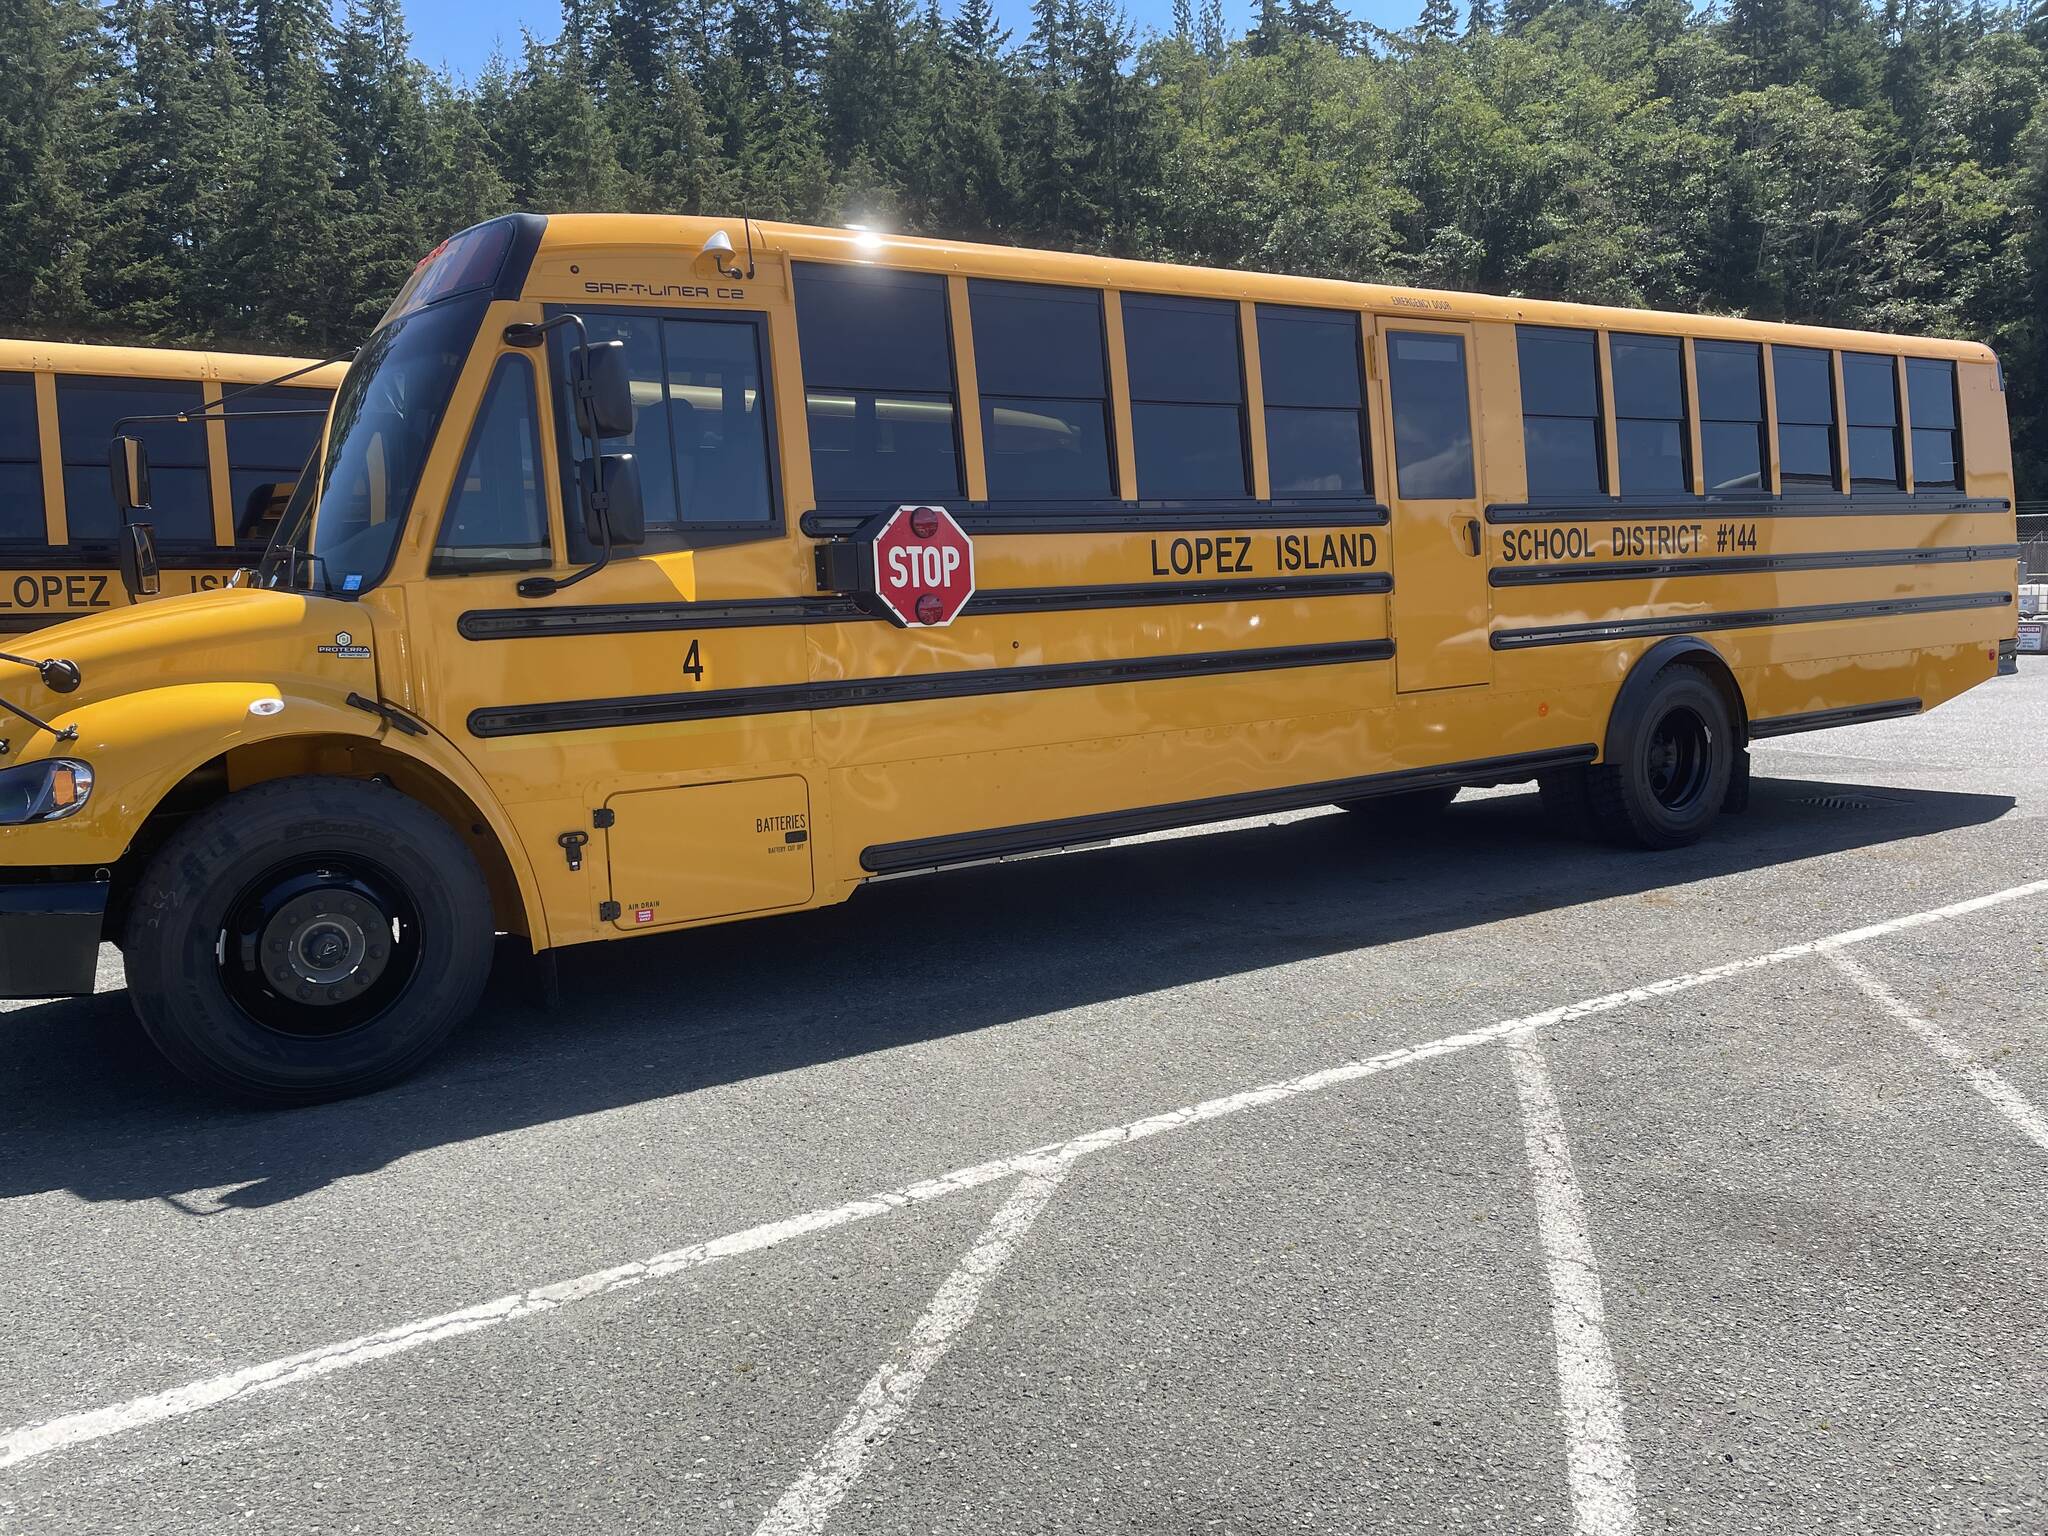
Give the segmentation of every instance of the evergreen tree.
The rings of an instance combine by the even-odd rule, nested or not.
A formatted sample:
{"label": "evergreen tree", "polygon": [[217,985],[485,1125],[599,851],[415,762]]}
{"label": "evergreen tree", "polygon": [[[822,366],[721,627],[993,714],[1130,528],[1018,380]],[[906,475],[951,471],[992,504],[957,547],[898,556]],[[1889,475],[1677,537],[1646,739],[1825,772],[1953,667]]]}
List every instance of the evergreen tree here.
{"label": "evergreen tree", "polygon": [[1424,0],[1418,25],[1418,32],[1427,40],[1448,43],[1456,37],[1458,26],[1458,13],[1456,0]]}
{"label": "evergreen tree", "polygon": [[1494,0],[1471,0],[1465,35],[1469,37],[1493,33],[1499,24]]}

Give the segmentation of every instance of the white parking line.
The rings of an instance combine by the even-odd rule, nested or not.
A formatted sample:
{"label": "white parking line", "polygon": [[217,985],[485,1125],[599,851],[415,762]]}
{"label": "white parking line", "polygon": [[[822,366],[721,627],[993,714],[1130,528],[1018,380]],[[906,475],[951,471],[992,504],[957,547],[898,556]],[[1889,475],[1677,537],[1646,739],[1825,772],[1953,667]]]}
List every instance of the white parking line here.
{"label": "white parking line", "polygon": [[758,1526],[755,1536],[816,1536],[862,1474],[871,1456],[890,1437],[908,1412],[923,1383],[974,1314],[987,1284],[1000,1272],[1074,1165],[1073,1158],[1060,1158],[1027,1173],[953,1272],[948,1276],[901,1346],[867,1383],[844,1418]]}
{"label": "white parking line", "polygon": [[881,1193],[757,1226],[706,1242],[248,1367],[129,1401],[55,1418],[0,1434],[0,1470],[63,1448],[117,1435],[259,1392],[285,1387],[724,1259],[987,1184],[1058,1157],[1069,1160],[1147,1137],[1268,1105],[1410,1064],[1463,1052],[1532,1029],[1549,1028],[1854,944],[2048,892],[2047,879],[1528,1015],[1386,1052],[1032,1149]]}
{"label": "white parking line", "polygon": [[1572,1536],[1633,1536],[1635,1529],[1635,1473],[1627,1441],[1619,1382],[1606,1336],[1602,1285],[1560,1111],[1541,1044],[1533,1035],[1520,1035],[1505,1042],[1521,1110],[1538,1230],[1548,1277],[1561,1413],[1565,1429],[1568,1483],[1574,1512]]}
{"label": "white parking line", "polygon": [[1958,1072],[1966,1082],[2041,1150],[2048,1153],[2048,1115],[2041,1111],[1997,1072],[1977,1062],[1959,1042],[1895,994],[1881,979],[1846,955],[1830,951],[1828,960],[1877,1004]]}

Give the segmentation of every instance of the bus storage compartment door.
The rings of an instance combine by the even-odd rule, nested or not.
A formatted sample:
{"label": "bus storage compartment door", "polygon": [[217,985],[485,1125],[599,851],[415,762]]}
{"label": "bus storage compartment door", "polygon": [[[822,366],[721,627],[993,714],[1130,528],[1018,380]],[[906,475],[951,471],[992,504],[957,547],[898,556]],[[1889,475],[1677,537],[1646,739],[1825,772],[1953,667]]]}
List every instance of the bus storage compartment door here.
{"label": "bus storage compartment door", "polygon": [[611,896],[619,909],[613,925],[629,931],[796,906],[808,902],[814,886],[807,784],[799,775],[619,793],[605,801],[612,820],[606,831]]}

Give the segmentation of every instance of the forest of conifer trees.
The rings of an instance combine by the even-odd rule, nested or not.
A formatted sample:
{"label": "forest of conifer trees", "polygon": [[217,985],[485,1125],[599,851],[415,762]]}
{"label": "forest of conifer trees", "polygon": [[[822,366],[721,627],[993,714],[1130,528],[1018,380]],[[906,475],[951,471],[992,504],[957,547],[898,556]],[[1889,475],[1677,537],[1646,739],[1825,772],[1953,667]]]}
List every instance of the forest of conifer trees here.
{"label": "forest of conifer trees", "polygon": [[2048,0],[2008,9],[1970,0],[1741,0],[1697,10],[1682,0],[1426,0],[1415,30],[1394,35],[1354,21],[1331,0],[1262,0],[1249,33],[1234,33],[1218,0],[1177,0],[1169,33],[1138,37],[1114,0],[1036,0],[1027,36],[1006,32],[982,0],[565,0],[561,31],[459,83],[414,61],[400,0],[351,0],[338,21],[323,0],[0,0],[8,64],[0,83],[0,333],[336,352],[360,337],[415,261],[442,234],[504,209],[722,211],[1236,266],[1974,337],[1998,346],[2007,366],[2023,495],[2048,495],[2048,337]]}

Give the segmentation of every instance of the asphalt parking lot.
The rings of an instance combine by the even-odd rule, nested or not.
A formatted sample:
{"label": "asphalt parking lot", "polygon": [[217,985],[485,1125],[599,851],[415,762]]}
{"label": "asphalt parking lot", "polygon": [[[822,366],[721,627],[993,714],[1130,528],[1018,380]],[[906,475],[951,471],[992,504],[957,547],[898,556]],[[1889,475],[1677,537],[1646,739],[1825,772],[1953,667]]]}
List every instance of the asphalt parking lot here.
{"label": "asphalt parking lot", "polygon": [[1926,717],[1762,744],[1753,809],[1697,848],[1661,857],[1578,846],[1547,831],[1525,791],[1461,800],[1436,842],[1380,843],[1337,811],[1279,818],[878,887],[833,911],[568,955],[560,1010],[536,1009],[525,971],[502,965],[486,1008],[425,1077],[371,1099],[284,1114],[227,1109],[168,1075],[117,994],[9,1007],[0,1029],[0,1530],[62,1531],[1307,1532],[2040,1532],[2048,1528],[2048,891],[2048,697],[2048,658],[2024,669]]}

